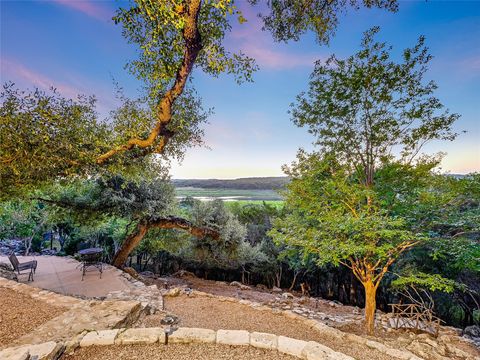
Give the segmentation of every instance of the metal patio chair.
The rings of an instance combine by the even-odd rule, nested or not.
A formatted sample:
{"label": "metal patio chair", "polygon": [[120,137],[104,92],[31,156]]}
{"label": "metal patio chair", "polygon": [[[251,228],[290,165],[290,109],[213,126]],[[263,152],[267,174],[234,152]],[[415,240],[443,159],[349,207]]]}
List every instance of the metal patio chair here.
{"label": "metal patio chair", "polygon": [[21,263],[18,260],[14,252],[13,254],[13,251],[9,257],[9,259],[15,271],[20,275],[22,271],[27,270],[31,271],[29,273],[28,281],[33,281],[33,275],[36,271],[37,265],[37,261],[35,260],[30,261]]}

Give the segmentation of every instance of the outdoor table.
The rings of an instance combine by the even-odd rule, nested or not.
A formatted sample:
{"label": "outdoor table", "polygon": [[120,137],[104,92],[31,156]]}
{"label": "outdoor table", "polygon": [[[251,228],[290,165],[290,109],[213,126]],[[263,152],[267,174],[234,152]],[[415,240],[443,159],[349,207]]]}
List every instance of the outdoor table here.
{"label": "outdoor table", "polygon": [[100,278],[102,277],[103,269],[102,257],[103,253],[103,248],[88,248],[78,251],[80,256],[82,265],[82,282],[86,272],[89,267],[94,267],[98,269],[100,273]]}
{"label": "outdoor table", "polygon": [[90,255],[103,253],[103,250],[104,249],[96,247],[98,248],[89,248],[78,251],[78,252],[81,256],[86,255]]}

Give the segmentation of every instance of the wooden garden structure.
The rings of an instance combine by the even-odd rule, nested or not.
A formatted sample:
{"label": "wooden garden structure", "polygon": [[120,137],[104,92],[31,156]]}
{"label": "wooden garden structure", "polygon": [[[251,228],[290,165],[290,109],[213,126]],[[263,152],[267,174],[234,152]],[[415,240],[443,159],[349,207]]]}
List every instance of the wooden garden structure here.
{"label": "wooden garden structure", "polygon": [[429,333],[437,337],[442,320],[435,316],[434,315],[431,309],[422,306],[418,304],[389,304],[392,308],[392,314],[391,325],[396,329],[402,328],[415,330],[416,331],[421,331]]}

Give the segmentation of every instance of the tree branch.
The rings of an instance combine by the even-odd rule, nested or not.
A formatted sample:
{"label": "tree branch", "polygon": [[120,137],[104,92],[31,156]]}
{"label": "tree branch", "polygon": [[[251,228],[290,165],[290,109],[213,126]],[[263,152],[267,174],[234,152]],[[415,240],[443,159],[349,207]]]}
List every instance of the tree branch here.
{"label": "tree branch", "polygon": [[118,146],[99,156],[96,160],[97,164],[102,164],[119,152],[128,151],[135,147],[142,148],[151,148],[150,152],[162,153],[169,140],[175,133],[167,128],[171,121],[173,104],[182,93],[197,57],[203,47],[200,33],[198,27],[198,18],[201,7],[201,0],[191,0],[187,6],[181,8],[181,12],[185,17],[185,25],[183,29],[183,36],[185,43],[185,47],[183,59],[180,67],[177,71],[174,83],[159,102],[157,106],[158,115],[156,124],[146,139],[132,138],[125,144]]}

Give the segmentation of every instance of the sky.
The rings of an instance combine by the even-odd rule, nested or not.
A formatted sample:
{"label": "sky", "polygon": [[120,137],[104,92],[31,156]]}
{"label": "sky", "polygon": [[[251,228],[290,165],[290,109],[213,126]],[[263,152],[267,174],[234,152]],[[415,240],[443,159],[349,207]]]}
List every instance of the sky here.
{"label": "sky", "polygon": [[[382,28],[378,38],[391,44],[397,52],[414,45],[419,35],[425,35],[427,45],[434,57],[426,77],[436,81],[439,86],[437,96],[452,111],[462,115],[453,128],[462,134],[453,142],[434,141],[423,150],[430,154],[442,151],[447,153],[441,165],[441,171],[462,174],[480,170],[480,1],[400,1],[397,14],[375,9],[363,9],[342,15],[336,34],[328,45],[318,45],[313,34],[305,34],[299,42],[275,43],[268,32],[262,32],[260,20],[256,16],[258,9],[249,7],[244,0],[236,1],[248,21],[242,25],[236,25],[224,41],[229,50],[240,50],[257,60],[260,70],[254,74],[254,82],[238,85],[231,76],[210,77],[195,69],[193,74],[195,86],[206,108],[213,108],[214,113],[204,127],[206,147],[189,149],[182,163],[173,163],[171,173],[174,178],[230,178],[264,176],[283,176],[281,166],[293,161],[300,147],[311,150],[314,139],[305,128],[297,128],[292,122],[287,110],[297,95],[307,89],[309,77],[316,60],[326,59],[332,53],[345,58],[358,50],[363,31],[377,25]],[[121,2],[105,0],[89,1],[61,0],[39,1],[17,0],[0,0],[0,58],[1,82],[12,81],[21,88],[31,88],[35,86],[46,89],[54,85],[65,97],[75,97],[78,93],[94,95],[98,98],[98,112],[103,117],[118,104],[115,95],[113,79],[123,86],[129,96],[138,96],[141,84],[124,69],[124,64],[135,57],[135,48],[122,38],[120,26],[115,26],[111,18]]]}

